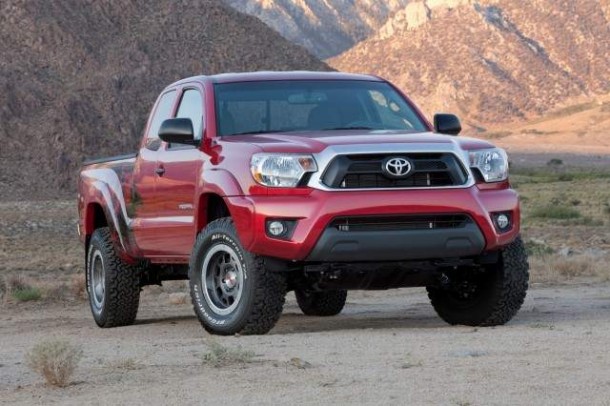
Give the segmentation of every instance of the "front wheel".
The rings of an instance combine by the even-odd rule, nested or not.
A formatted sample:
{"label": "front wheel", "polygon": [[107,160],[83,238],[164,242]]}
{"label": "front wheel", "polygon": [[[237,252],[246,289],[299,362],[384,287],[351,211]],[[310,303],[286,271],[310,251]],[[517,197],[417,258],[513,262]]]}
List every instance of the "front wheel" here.
{"label": "front wheel", "polygon": [[198,237],[193,250],[189,267],[190,291],[195,312],[202,325],[208,332],[221,335],[242,334],[264,334],[271,330],[282,313],[286,290],[286,281],[284,275],[266,270],[263,259],[244,250],[239,241],[232,220],[228,218],[221,218],[210,223]]}
{"label": "front wheel", "polygon": [[318,292],[311,292],[304,290],[295,290],[295,294],[298,306],[305,315],[312,316],[334,316],[339,314],[345,306],[347,295],[347,290],[338,290]]}
{"label": "front wheel", "polygon": [[428,287],[428,294],[434,308],[440,317],[447,322],[454,325],[458,324],[472,326],[492,326],[505,324],[518,312],[524,301],[528,287],[529,269],[526,252],[521,237],[517,239],[502,250],[497,263],[480,270],[465,269],[456,271],[450,275],[450,284],[446,287]]}

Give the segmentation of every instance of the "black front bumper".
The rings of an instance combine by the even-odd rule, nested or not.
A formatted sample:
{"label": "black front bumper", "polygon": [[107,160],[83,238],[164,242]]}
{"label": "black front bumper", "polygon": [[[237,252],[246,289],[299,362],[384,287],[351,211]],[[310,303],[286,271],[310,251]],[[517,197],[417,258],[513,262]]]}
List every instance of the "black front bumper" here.
{"label": "black front bumper", "polygon": [[325,230],[307,259],[308,262],[350,262],[373,261],[400,261],[470,257],[479,255],[483,252],[485,245],[485,238],[475,222],[469,222],[461,227],[442,229],[424,229],[365,231],[341,231],[334,227],[329,227]]}

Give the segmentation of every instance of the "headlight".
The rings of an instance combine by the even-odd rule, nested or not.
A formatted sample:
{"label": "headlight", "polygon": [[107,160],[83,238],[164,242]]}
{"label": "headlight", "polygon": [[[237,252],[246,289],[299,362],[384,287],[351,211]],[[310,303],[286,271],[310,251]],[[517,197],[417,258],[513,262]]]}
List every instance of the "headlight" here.
{"label": "headlight", "polygon": [[508,177],[508,158],[506,152],[499,148],[494,148],[492,149],[488,149],[472,151],[469,152],[470,167],[478,169],[486,182],[496,182],[506,180]]}
{"label": "headlight", "polygon": [[270,154],[262,153],[253,155],[251,161],[251,171],[253,176],[257,183],[265,186],[276,187],[296,187],[306,173],[317,171],[317,166],[314,158],[310,155],[286,154]]}

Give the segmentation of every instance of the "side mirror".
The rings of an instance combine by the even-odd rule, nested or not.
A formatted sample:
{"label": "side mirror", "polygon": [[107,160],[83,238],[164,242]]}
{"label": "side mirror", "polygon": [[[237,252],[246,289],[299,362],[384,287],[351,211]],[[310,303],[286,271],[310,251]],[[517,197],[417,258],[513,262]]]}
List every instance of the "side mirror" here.
{"label": "side mirror", "polygon": [[168,119],[162,122],[158,135],[160,139],[166,142],[191,145],[195,145],[198,143],[194,138],[194,133],[191,119],[187,118],[174,118],[172,119]]}
{"label": "side mirror", "polygon": [[458,117],[452,114],[436,114],[434,117],[434,129],[436,133],[446,134],[451,135],[457,135],[461,132],[462,128]]}

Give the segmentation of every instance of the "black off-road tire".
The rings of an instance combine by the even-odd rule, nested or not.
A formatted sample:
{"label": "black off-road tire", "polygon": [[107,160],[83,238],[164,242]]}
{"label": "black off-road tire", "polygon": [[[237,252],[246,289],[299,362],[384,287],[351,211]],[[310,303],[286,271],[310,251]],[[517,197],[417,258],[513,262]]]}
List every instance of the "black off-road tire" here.
{"label": "black off-road tire", "polygon": [[296,299],[299,307],[304,314],[308,316],[334,316],[339,314],[345,306],[347,295],[347,290],[337,290],[318,292],[309,292],[302,290],[295,290]]}
{"label": "black off-road tire", "polygon": [[[92,234],[87,255],[86,270],[86,284],[89,301],[94,319],[98,326],[106,328],[130,325],[135,321],[139,305],[140,293],[140,269],[136,266],[127,263],[117,256],[109,229],[105,227],[96,230]],[[94,297],[94,283],[92,275],[95,266],[100,260],[104,275],[102,301],[97,305]]]}
{"label": "black off-road tire", "polygon": [[[270,331],[281,316],[285,299],[286,289],[286,279],[283,274],[265,269],[263,258],[255,255],[245,250],[240,242],[231,218],[226,217],[210,222],[196,239],[189,266],[189,282],[192,301],[195,312],[201,324],[209,333],[221,335],[245,334],[264,334]],[[204,295],[203,268],[207,256],[209,262],[214,249],[222,249],[223,246],[232,249],[237,258],[234,258],[241,269],[241,296],[233,310],[229,307],[218,310],[230,312],[227,314],[221,314],[213,308],[211,293]]]}
{"label": "black off-road tire", "polygon": [[458,294],[454,290],[436,287],[428,287],[428,295],[434,308],[440,317],[448,323],[454,325],[483,326],[492,326],[503,325],[513,318],[523,304],[528,287],[529,271],[527,256],[523,242],[519,237],[500,252],[498,263],[488,267],[477,279],[478,284],[472,297],[466,298],[457,298]]}

